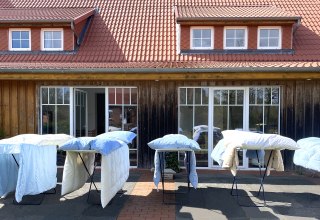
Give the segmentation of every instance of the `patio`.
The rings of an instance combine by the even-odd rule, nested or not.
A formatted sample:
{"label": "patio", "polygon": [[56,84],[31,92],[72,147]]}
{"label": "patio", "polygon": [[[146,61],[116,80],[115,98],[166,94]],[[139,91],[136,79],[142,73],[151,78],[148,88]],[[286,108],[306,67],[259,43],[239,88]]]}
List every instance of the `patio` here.
{"label": "patio", "polygon": [[[162,204],[162,192],[155,189],[152,180],[152,174],[151,170],[134,169],[130,170],[130,176],[124,187],[124,194],[117,194],[108,206],[103,209],[98,205],[86,203],[90,183],[87,183],[83,188],[63,197],[60,196],[61,188],[61,168],[59,171],[57,193],[53,195],[46,195],[41,205],[13,205],[13,193],[5,199],[0,199],[0,219],[84,219],[158,219],[298,219],[320,219],[320,177],[301,175],[291,172],[272,172],[270,176],[265,179],[265,195],[267,203],[267,207],[247,207],[239,206],[236,197],[230,195],[232,180],[230,172],[224,171],[198,170],[199,180],[198,190],[191,189],[189,193],[183,194],[171,194],[165,195],[165,200],[177,203],[173,205]],[[251,195],[258,190],[259,186],[256,173],[247,171],[238,173],[240,178],[238,186],[240,195]],[[185,172],[176,174],[174,181],[166,181],[165,189],[184,193],[187,189]],[[262,201],[251,197],[239,197],[240,204],[252,205]],[[90,202],[99,201],[99,195],[93,191],[90,195]],[[95,178],[99,184],[100,177],[98,171]]]}

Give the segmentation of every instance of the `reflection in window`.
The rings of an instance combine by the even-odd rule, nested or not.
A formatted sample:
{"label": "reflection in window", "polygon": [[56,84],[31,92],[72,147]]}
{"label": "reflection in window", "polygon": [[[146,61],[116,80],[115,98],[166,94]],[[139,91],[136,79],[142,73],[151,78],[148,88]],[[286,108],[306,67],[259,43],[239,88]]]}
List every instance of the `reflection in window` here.
{"label": "reflection in window", "polygon": [[69,88],[57,87],[41,87],[41,111],[42,115],[41,122],[41,134],[57,134],[59,133],[70,134],[70,114],[69,97],[67,98],[65,97],[70,95]]}
{"label": "reflection in window", "polygon": [[[209,89],[207,88],[179,88],[179,133],[197,141],[201,147],[201,151],[196,151],[197,165],[199,167],[208,167],[208,136],[207,132],[208,122],[208,111]],[[183,160],[184,156],[180,156],[180,165],[184,166],[183,165]]]}
{"label": "reflection in window", "polygon": [[253,87],[249,89],[249,127],[250,131],[265,133],[271,133],[278,134],[279,132],[279,87]]}
{"label": "reflection in window", "polygon": [[[108,130],[111,131],[123,130],[126,131],[131,131],[137,134],[137,124],[138,120],[137,115],[137,88],[131,88],[127,87],[125,88],[108,88],[109,111],[109,125]],[[130,166],[137,166],[137,138],[135,138],[132,144],[129,144],[130,154]]]}

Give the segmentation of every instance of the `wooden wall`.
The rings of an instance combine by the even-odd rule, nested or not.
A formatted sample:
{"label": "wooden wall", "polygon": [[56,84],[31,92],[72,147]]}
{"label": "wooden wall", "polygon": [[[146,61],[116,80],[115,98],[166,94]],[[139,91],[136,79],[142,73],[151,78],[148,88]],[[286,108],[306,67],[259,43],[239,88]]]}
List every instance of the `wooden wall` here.
{"label": "wooden wall", "polygon": [[0,129],[4,130],[7,136],[13,136],[19,134],[28,133],[32,133],[36,132],[37,121],[36,114],[36,83],[31,81],[0,81]]}
{"label": "wooden wall", "polygon": [[[237,86],[260,85],[280,85],[282,89],[281,107],[281,134],[297,140],[304,137],[315,136],[320,137],[320,80],[302,81],[121,81],[85,81],[77,81],[65,83],[58,81],[43,82],[37,81],[0,81],[0,128],[4,129],[8,136],[12,136],[24,133],[37,133],[38,111],[39,110],[37,92],[40,85],[84,85],[91,86],[95,85],[104,86],[138,86],[138,111],[139,142],[138,159],[139,167],[150,168],[153,164],[153,151],[146,145],[150,141],[169,133],[177,133],[178,99],[178,87],[183,86]],[[292,161],[293,152],[285,151],[284,154],[286,169],[290,169],[294,168]]]}

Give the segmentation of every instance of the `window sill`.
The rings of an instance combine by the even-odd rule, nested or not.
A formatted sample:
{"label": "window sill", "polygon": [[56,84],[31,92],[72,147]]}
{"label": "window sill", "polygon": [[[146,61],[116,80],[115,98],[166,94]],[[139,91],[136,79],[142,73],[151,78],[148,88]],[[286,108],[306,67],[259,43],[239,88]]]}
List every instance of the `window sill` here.
{"label": "window sill", "polygon": [[292,55],[294,54],[294,50],[292,49],[251,49],[244,49],[234,50],[228,49],[230,50],[181,50],[181,55],[194,54],[237,54],[271,54],[288,55]]}

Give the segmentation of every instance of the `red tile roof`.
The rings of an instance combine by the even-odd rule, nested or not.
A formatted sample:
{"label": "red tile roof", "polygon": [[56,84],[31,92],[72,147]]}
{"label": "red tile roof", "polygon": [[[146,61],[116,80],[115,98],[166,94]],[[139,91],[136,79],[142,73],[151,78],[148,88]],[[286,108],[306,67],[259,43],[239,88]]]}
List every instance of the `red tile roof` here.
{"label": "red tile roof", "polygon": [[[307,68],[319,67],[320,57],[320,17],[319,12],[320,2],[312,0],[196,0],[36,0],[0,0],[0,8],[14,9],[25,8],[98,8],[99,12],[95,14],[93,21],[79,50],[72,54],[54,53],[30,53],[26,54],[20,53],[5,53],[0,55],[0,68],[4,69],[21,68],[36,68],[40,69],[61,68],[140,68],[214,68],[227,66],[231,68],[240,66],[245,68],[256,67],[276,67],[297,68],[301,66]],[[295,32],[293,42],[294,54],[178,54],[176,46],[176,20],[174,12],[175,6],[206,6],[210,7],[233,6],[273,6],[295,16],[301,16],[301,24]]]}
{"label": "red tile roof", "polygon": [[299,20],[300,17],[286,11],[282,9],[272,6],[231,6],[225,7],[219,6],[221,7],[213,6],[177,6],[175,13],[177,21],[206,20],[258,20]]}
{"label": "red tile roof", "polygon": [[5,8],[0,8],[0,23],[44,23],[67,22],[72,22],[76,21],[81,18],[89,17],[90,15],[94,14],[95,10],[94,8],[9,8],[3,9]]}

